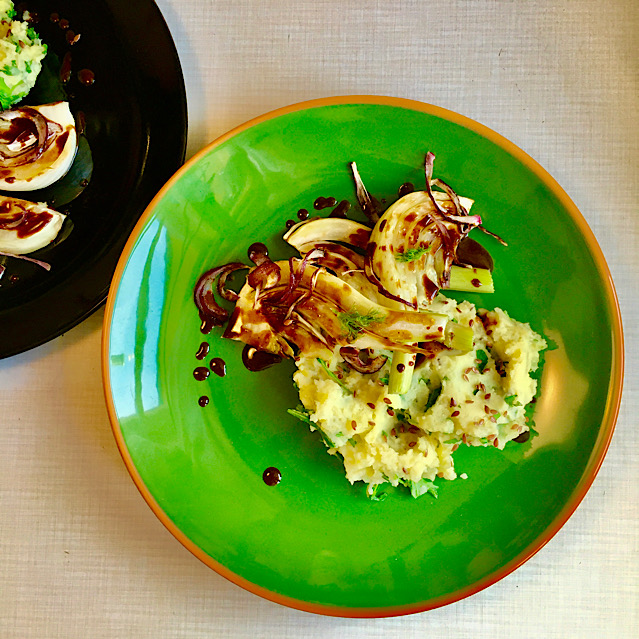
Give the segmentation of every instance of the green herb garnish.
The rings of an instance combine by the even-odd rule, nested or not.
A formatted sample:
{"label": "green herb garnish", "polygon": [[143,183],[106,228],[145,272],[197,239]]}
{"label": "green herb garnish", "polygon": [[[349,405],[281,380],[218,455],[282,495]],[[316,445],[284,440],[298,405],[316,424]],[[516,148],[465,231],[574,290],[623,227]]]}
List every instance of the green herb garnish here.
{"label": "green herb garnish", "polygon": [[430,252],[430,246],[424,247],[412,248],[400,253],[396,253],[395,256],[396,261],[405,263],[417,260],[426,253]]}
{"label": "green herb garnish", "polygon": [[317,424],[310,419],[310,414],[303,405],[299,404],[295,409],[287,409],[287,413],[293,416],[299,420],[309,425],[313,431],[318,430],[325,444],[329,448],[335,448],[335,444]]}
{"label": "green herb garnish", "polygon": [[342,327],[347,334],[350,340],[356,339],[358,334],[364,329],[373,324],[384,320],[384,314],[376,310],[372,310],[364,315],[355,311],[349,311],[336,313]]}
{"label": "green herb garnish", "polygon": [[514,394],[504,398],[504,401],[510,406],[521,406],[520,402],[516,401],[517,400],[517,396],[518,395]]}
{"label": "green herb garnish", "polygon": [[386,492],[380,492],[381,487],[385,485],[384,483],[380,483],[373,485],[369,485],[366,490],[366,496],[372,501],[382,501],[386,499],[388,495]]}
{"label": "green herb garnish", "polygon": [[395,409],[395,416],[397,417],[398,421],[406,423],[406,424],[415,425],[411,420],[410,412],[406,409]]}
{"label": "green herb garnish", "polygon": [[299,404],[295,409],[287,409],[287,413],[293,416],[299,420],[306,423],[310,425],[314,428],[317,428],[317,425],[310,419],[310,415],[303,405]]}
{"label": "green herb garnish", "polygon": [[477,367],[480,373],[482,373],[487,364],[488,360],[488,356],[486,352],[482,349],[478,349],[476,352],[476,360],[478,360],[478,364]]}
{"label": "green herb garnish", "polygon": [[353,391],[343,382],[339,378],[334,372],[329,369],[327,364],[322,358],[317,358],[317,360],[330,378],[338,384],[342,389],[344,393],[352,395]]}
{"label": "green herb garnish", "polygon": [[409,485],[412,497],[417,498],[425,494],[430,494],[436,499],[438,495],[438,486],[434,482],[424,479],[419,480],[421,481],[415,482],[409,479]]}
{"label": "green herb garnish", "polygon": [[429,394],[427,402],[424,410],[426,411],[432,407],[435,403],[439,397],[441,393],[441,386],[432,390]]}

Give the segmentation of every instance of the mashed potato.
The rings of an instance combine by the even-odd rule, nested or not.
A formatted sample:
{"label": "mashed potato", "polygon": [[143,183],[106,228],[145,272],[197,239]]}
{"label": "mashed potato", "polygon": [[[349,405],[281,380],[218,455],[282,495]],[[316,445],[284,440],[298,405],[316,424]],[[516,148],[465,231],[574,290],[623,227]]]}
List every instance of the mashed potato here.
{"label": "mashed potato", "polygon": [[369,484],[369,495],[380,483],[422,485],[438,477],[450,480],[457,478],[452,455],[460,445],[504,447],[509,441],[529,431],[524,407],[535,397],[537,382],[529,374],[538,367],[540,351],[546,348],[546,342],[526,324],[512,320],[504,310],[478,311],[467,300],[459,303],[438,294],[429,310],[442,313],[473,330],[473,350],[462,354],[444,349],[418,363],[409,392],[401,396],[388,394],[389,359],[379,371],[370,375],[356,372],[344,363],[337,348],[326,366],[336,376],[329,375],[319,359],[313,356],[302,356],[296,360],[297,370],[293,378],[299,389],[300,399],[312,425],[323,433],[331,454],[339,454],[343,459],[347,479],[352,483],[360,480]]}
{"label": "mashed potato", "polygon": [[38,35],[27,23],[15,19],[16,13],[11,0],[0,0],[0,106],[5,109],[20,101],[34,86],[42,65],[42,61],[46,54],[47,46],[42,43]]}

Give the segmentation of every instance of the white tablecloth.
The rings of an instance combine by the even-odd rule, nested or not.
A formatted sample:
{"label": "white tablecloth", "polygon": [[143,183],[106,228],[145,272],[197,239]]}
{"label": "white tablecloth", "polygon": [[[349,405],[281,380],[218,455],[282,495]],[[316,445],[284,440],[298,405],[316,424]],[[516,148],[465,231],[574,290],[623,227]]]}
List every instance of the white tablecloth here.
{"label": "white tablecloth", "polygon": [[31,351],[0,362],[0,636],[9,639],[80,638],[257,637],[510,638],[627,638],[639,636],[639,491],[638,378],[639,166],[639,4],[634,0],[539,0],[533,3],[513,0],[160,0],[159,4],[176,41],[186,81],[190,123],[188,154],[241,122],[271,109],[307,99],[338,94],[382,94],[412,98],[452,109],[488,125],[524,149],[550,171],[577,204],[598,238],[613,274],[624,315],[627,359],[624,399],[612,444],[598,477],[576,513],[550,543],[517,571],[488,589],[448,607],[407,617],[377,620],[347,620],[310,615],[267,602],[226,581],[197,560],[168,533],[145,504],[128,475],[115,446],[104,405],[100,368],[101,310],[62,337]]}

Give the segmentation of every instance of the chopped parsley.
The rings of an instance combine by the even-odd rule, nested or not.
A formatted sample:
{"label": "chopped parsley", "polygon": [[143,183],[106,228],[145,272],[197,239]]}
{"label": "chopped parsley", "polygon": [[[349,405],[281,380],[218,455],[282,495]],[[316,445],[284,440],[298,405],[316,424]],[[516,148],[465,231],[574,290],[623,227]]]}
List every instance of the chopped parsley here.
{"label": "chopped parsley", "polygon": [[514,394],[513,395],[507,396],[503,400],[510,406],[520,406],[521,404],[517,400],[517,396],[518,395]]}
{"label": "chopped parsley", "polygon": [[477,368],[481,374],[483,372],[488,362],[488,357],[487,352],[482,349],[478,349],[476,352],[476,359],[478,362]]}
{"label": "chopped parsley", "polygon": [[427,402],[426,401],[425,412],[429,409],[435,404],[441,393],[441,386],[430,391]]}
{"label": "chopped parsley", "polygon": [[399,421],[411,425],[416,425],[410,420],[412,419],[410,413],[407,409],[395,409],[395,415]]}

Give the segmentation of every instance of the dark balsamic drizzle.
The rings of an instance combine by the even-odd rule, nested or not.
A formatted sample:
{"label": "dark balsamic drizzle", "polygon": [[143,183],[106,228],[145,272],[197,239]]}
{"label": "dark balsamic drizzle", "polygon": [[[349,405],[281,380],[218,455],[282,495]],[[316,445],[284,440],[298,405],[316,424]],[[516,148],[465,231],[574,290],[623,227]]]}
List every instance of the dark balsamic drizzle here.
{"label": "dark balsamic drizzle", "polygon": [[268,467],[263,473],[263,481],[269,486],[274,486],[280,483],[281,479],[281,472],[275,467]]}
{"label": "dark balsamic drizzle", "polygon": [[315,200],[313,207],[317,210],[320,210],[326,208],[331,208],[337,206],[337,201],[334,197],[330,197],[326,198],[321,196]]}
{"label": "dark balsamic drizzle", "polygon": [[261,351],[247,344],[242,351],[242,362],[247,369],[252,372],[258,372],[282,361],[282,356],[265,351]]}
{"label": "dark balsamic drizzle", "polygon": [[209,369],[205,367],[201,366],[193,370],[193,375],[196,380],[200,381],[204,381],[209,377],[210,373]]}
{"label": "dark balsamic drizzle", "polygon": [[250,245],[247,252],[248,257],[253,263],[259,264],[264,258],[268,257],[268,248],[262,242],[257,242]]}
{"label": "dark balsamic drizzle", "polygon": [[63,58],[62,63],[60,68],[59,77],[62,84],[68,83],[71,77],[72,71],[71,65],[72,61],[72,57],[70,52],[66,52]]}
{"label": "dark balsamic drizzle", "polygon": [[94,72],[89,69],[84,68],[80,70],[77,75],[78,79],[83,85],[88,86],[92,85],[95,80],[95,76]]}
{"label": "dark balsamic drizzle", "polygon": [[206,342],[202,342],[199,347],[197,352],[195,356],[197,360],[202,360],[207,356],[210,349],[210,345]]}
{"label": "dark balsamic drizzle", "polygon": [[530,436],[530,431],[525,431],[512,440],[513,441],[519,443],[524,443],[529,440]]}
{"label": "dark balsamic drizzle", "polygon": [[408,194],[413,192],[415,188],[414,186],[415,185],[410,182],[406,182],[399,187],[398,193],[398,197],[400,198]]}
{"label": "dark balsamic drizzle", "polygon": [[210,360],[210,365],[211,371],[220,377],[224,377],[226,374],[226,362],[221,358],[217,357]]}
{"label": "dark balsamic drizzle", "polygon": [[330,214],[329,217],[338,218],[347,218],[346,214],[351,207],[351,203],[346,200],[342,200],[337,205]]}

